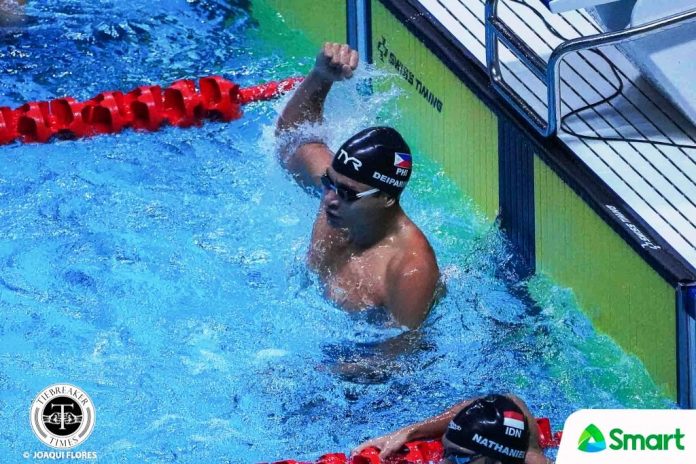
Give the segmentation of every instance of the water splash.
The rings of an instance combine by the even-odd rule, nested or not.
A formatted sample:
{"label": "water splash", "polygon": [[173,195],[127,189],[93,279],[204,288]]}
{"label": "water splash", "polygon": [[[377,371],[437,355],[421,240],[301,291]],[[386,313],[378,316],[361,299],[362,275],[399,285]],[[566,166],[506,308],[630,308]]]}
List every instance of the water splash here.
{"label": "water splash", "polygon": [[[291,457],[310,460],[327,451],[346,450],[366,438],[438,412],[465,397],[489,391],[515,391],[529,402],[532,410],[560,424],[575,408],[599,406],[634,407],[669,406],[636,360],[623,354],[612,341],[594,332],[569,292],[540,277],[521,282],[511,269],[513,257],[500,231],[478,215],[473,205],[425,154],[416,154],[414,176],[402,199],[405,210],[431,239],[448,289],[420,330],[409,334],[384,324],[377,314],[348,315],[325,300],[317,277],[306,269],[305,256],[318,201],[291,181],[275,157],[274,120],[283,102],[248,105],[244,118],[229,125],[211,124],[192,130],[168,128],[150,135],[132,132],[71,142],[3,147],[0,169],[0,334],[5,351],[0,356],[0,419],[7,421],[26,415],[25,405],[43,387],[58,380],[75,382],[92,395],[99,419],[88,446],[107,456],[123,456],[141,462],[258,462]],[[250,84],[288,72],[285,56],[257,57],[255,44],[244,37],[250,22],[223,1],[189,2],[148,2],[146,16],[138,2],[30,2],[26,29],[10,39],[19,54],[2,63],[3,69],[37,69],[36,74],[2,72],[3,103],[84,91],[86,97],[106,88],[128,88],[146,81],[161,82],[219,68],[238,69],[237,78]],[[367,125],[395,123],[379,110],[399,102],[398,89],[370,94],[368,83],[388,78],[367,66],[351,81],[337,85],[327,102],[325,139],[331,149]],[[12,456],[36,445],[28,426],[3,432],[0,447]],[[207,52],[210,43],[223,43],[231,53],[218,56]],[[105,73],[100,67],[111,54],[122,54]],[[62,63],[69,63],[74,79],[60,77]],[[62,53],[44,45],[64,41]]]}

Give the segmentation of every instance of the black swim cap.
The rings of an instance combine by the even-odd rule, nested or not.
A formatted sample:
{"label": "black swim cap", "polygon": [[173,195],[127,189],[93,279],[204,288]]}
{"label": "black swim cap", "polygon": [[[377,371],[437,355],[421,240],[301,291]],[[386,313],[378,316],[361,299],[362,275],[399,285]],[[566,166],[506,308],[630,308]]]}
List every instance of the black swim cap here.
{"label": "black swim cap", "polygon": [[503,395],[490,395],[484,398],[478,399],[460,411],[449,424],[445,437],[449,442],[490,458],[498,460],[505,464],[523,464],[528,448],[530,431],[528,423],[521,410],[513,401]]}
{"label": "black swim cap", "polygon": [[395,129],[388,127],[372,127],[359,132],[346,141],[338,150],[331,165],[335,171],[352,179],[379,189],[392,196],[399,197],[411,175],[411,158],[410,149],[402,137]]}

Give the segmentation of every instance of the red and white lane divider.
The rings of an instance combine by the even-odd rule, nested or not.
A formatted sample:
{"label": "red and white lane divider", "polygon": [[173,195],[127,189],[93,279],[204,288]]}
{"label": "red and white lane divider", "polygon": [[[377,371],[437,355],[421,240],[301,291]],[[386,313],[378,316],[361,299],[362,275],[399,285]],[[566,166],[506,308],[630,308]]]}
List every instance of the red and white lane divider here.
{"label": "red and white lane divider", "polygon": [[28,143],[45,143],[55,138],[79,138],[102,134],[117,133],[128,127],[144,131],[155,131],[165,124],[186,127],[201,125],[205,119],[232,121],[242,116],[242,105],[252,102],[271,99],[293,89],[303,78],[296,77],[250,87],[241,88],[236,84],[219,76],[210,76],[199,79],[199,90],[193,80],[178,80],[163,90],[160,86],[141,86],[125,94],[119,91],[103,92],[88,101],[80,102],[69,96],[48,101],[27,103],[15,109],[0,106],[0,145],[18,140]]}
{"label": "red and white lane divider", "polygon": [[[353,456],[348,456],[343,453],[333,453],[322,455],[316,462],[289,460],[277,461],[270,464],[422,464],[439,463],[443,459],[444,451],[442,444],[438,439],[431,441],[414,441],[406,444],[403,451],[383,461],[379,459],[379,451],[375,448],[368,448]],[[549,418],[538,418],[537,423],[539,434],[539,444],[542,449],[559,447],[562,436],[562,431],[552,432]]]}

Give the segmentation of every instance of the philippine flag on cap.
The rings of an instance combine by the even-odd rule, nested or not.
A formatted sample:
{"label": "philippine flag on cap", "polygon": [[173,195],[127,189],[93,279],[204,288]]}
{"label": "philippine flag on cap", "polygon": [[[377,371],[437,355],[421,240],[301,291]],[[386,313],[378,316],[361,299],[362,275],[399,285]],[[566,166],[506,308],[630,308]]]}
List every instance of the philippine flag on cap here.
{"label": "philippine flag on cap", "polygon": [[395,152],[394,165],[396,167],[407,169],[411,169],[412,165],[412,160],[411,155],[404,153]]}
{"label": "philippine flag on cap", "polygon": [[517,412],[511,411],[506,411],[503,413],[504,417],[504,425],[509,427],[513,427],[519,429],[524,430],[525,426],[524,425],[524,419],[523,415]]}

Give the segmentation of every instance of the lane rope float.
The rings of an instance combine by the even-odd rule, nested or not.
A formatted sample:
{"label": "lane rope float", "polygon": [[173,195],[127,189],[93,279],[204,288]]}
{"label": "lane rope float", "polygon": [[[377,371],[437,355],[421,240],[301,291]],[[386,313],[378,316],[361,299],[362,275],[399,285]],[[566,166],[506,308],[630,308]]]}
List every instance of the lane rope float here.
{"label": "lane rope float", "polygon": [[[432,440],[428,441],[413,441],[405,444],[402,451],[384,460],[380,460],[378,449],[373,447],[367,448],[352,457],[342,453],[331,453],[320,456],[316,462],[290,460],[276,461],[270,464],[415,464],[438,463],[443,459],[444,449],[440,440]],[[542,449],[559,447],[562,436],[562,431],[552,432],[551,424],[548,418],[536,418],[539,434],[539,445]]]}
{"label": "lane rope float", "polygon": [[119,91],[106,91],[82,103],[71,97],[64,97],[46,101],[26,103],[17,108],[0,107],[0,146],[17,140],[27,143],[45,143],[55,139],[76,139],[102,134],[115,134],[128,127],[142,131],[155,131],[166,124],[181,127],[200,126],[204,120],[209,119],[228,122],[242,117],[242,105],[254,102],[272,99],[294,88],[303,78],[295,77],[244,88],[220,76],[210,76],[199,79],[199,89],[191,79],[178,80],[165,89],[157,85],[139,87],[126,93]]}

